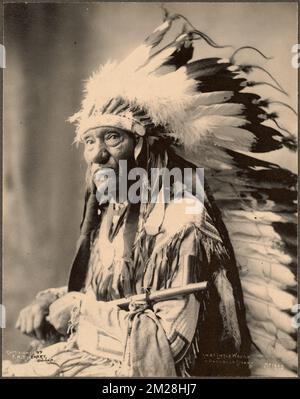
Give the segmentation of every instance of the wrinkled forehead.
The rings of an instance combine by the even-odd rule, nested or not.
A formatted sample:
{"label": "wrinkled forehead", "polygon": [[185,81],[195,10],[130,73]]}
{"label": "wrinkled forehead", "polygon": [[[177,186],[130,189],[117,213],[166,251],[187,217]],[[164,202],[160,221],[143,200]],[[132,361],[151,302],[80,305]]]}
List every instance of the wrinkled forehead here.
{"label": "wrinkled forehead", "polygon": [[87,133],[95,130],[96,129],[118,129],[125,132],[141,136],[145,135],[146,130],[144,126],[139,121],[134,118],[132,114],[128,112],[120,115],[108,114],[94,115],[81,122],[83,123],[78,133],[80,139]]}
{"label": "wrinkled forehead", "polygon": [[104,138],[106,134],[115,132],[116,133],[123,136],[128,135],[134,136],[133,132],[114,126],[99,126],[101,127],[97,127],[91,128],[85,132],[82,136],[82,142],[86,138],[91,136],[100,138]]}

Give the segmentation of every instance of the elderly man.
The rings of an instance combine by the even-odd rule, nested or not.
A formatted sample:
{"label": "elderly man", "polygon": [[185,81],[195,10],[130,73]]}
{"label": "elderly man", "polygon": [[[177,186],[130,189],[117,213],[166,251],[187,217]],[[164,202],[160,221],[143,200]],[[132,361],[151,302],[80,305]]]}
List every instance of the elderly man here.
{"label": "elderly man", "polygon": [[[80,237],[67,288],[51,289],[39,293],[33,303],[21,312],[16,326],[23,332],[43,340],[49,339],[49,325],[60,340],[56,343],[45,342],[42,351],[44,362],[33,359],[26,364],[10,366],[9,375],[62,376],[143,376],[244,375],[248,373],[247,357],[250,343],[237,268],[228,235],[206,186],[203,199],[195,189],[198,183],[195,165],[180,156],[176,148],[192,147],[198,130],[193,126],[188,127],[188,122],[197,122],[192,113],[208,101],[208,96],[197,94],[198,85],[196,64],[188,73],[180,68],[191,57],[193,36],[187,31],[155,54],[149,54],[161,41],[175,18],[167,17],[164,23],[154,31],[136,51],[120,64],[108,64],[92,77],[88,83],[81,111],[71,119],[77,123],[77,141],[84,144],[84,155],[88,166],[85,205]],[[203,292],[183,294],[153,302],[149,301],[149,292],[175,288],[202,281],[207,281],[207,289]],[[155,200],[151,199],[134,201],[129,194],[135,181],[128,176],[136,168],[143,169],[147,178],[140,190],[146,185],[146,193],[155,188],[159,194]],[[193,169],[193,175],[188,184],[175,178],[168,188],[163,178],[150,179],[151,170],[165,171],[175,168],[183,173],[186,168]],[[145,300],[138,302],[132,299],[128,308],[120,308],[113,301],[145,292]],[[119,188],[126,180],[127,189],[123,199]],[[108,191],[110,180],[115,177],[116,189]],[[220,92],[224,102],[227,92]],[[121,168],[126,163],[127,176]]]}

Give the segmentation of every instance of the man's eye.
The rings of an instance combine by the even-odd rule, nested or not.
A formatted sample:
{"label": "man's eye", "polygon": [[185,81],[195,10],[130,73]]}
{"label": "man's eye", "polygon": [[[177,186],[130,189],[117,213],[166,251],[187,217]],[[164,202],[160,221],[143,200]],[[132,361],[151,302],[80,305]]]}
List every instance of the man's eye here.
{"label": "man's eye", "polygon": [[84,142],[86,145],[90,145],[94,143],[94,140],[91,138],[86,138],[84,141]]}
{"label": "man's eye", "polygon": [[117,133],[110,133],[106,135],[105,140],[106,144],[113,146],[117,145],[118,144],[121,142],[121,136]]}

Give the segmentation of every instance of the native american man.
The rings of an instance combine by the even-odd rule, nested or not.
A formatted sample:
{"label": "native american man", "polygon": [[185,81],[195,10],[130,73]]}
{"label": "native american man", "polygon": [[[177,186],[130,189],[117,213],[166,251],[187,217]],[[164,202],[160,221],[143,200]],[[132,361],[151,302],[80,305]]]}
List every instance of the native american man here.
{"label": "native american man", "polygon": [[[194,160],[198,160],[197,166],[208,165],[215,171],[224,169],[234,176],[236,164],[250,165],[250,158],[237,153],[236,149],[248,150],[253,147],[253,136],[257,147],[261,143],[258,136],[263,128],[247,131],[248,122],[244,112],[246,106],[258,109],[259,96],[239,93],[245,86],[246,79],[235,79],[234,60],[207,59],[190,62],[193,51],[193,40],[200,37],[216,48],[216,43],[200,32],[186,29],[169,44],[159,49],[159,45],[175,19],[182,17],[166,15],[164,23],[153,32],[136,51],[119,64],[108,63],[88,80],[81,110],[71,120],[77,123],[77,141],[84,144],[84,155],[88,165],[88,183],[80,237],[67,288],[50,289],[40,293],[32,304],[21,312],[17,324],[21,331],[42,338],[45,320],[61,334],[60,342],[44,347],[43,354],[52,361],[42,363],[32,359],[29,363],[12,367],[10,373],[15,375],[98,376],[131,376],[248,375],[247,357],[250,349],[250,337],[246,322],[242,291],[233,249],[219,211],[206,183],[202,200],[194,190],[196,177]],[[120,179],[120,161],[126,161],[128,173],[136,167],[143,168],[149,176],[152,169],[193,168],[192,190],[174,180],[169,190],[170,201],[141,202],[104,200],[99,194],[104,180],[98,177],[110,170]],[[148,300],[138,303],[132,301],[127,310],[116,306],[110,301],[144,292],[157,291],[201,281],[208,281],[206,290],[153,303]],[[157,179],[159,198],[164,198],[165,187],[162,179]],[[182,200],[176,201],[179,192],[184,195]],[[198,212],[190,212],[191,203]],[[261,145],[269,146],[265,139]]]}

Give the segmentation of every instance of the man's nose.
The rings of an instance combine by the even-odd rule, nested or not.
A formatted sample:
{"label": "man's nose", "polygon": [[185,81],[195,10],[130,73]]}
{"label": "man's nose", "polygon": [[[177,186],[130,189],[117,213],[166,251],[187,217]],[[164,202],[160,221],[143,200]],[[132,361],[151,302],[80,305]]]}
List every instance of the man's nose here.
{"label": "man's nose", "polygon": [[108,151],[104,148],[99,148],[99,149],[96,154],[92,162],[97,164],[101,164],[102,165],[107,163],[110,157],[110,155]]}

